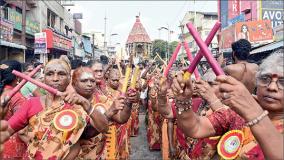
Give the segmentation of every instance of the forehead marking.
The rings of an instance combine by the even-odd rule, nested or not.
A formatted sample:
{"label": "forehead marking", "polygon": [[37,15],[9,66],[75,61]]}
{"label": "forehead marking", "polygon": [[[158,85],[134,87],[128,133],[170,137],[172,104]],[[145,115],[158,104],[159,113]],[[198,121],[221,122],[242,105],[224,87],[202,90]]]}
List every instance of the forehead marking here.
{"label": "forehead marking", "polygon": [[85,79],[94,78],[93,74],[88,72],[83,72],[81,76],[80,75],[81,79]]}

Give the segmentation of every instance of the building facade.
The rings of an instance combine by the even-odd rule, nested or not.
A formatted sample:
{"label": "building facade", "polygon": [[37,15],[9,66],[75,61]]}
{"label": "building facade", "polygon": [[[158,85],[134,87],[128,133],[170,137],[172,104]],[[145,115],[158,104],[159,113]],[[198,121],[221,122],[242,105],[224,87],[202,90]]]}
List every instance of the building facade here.
{"label": "building facade", "polygon": [[[218,18],[218,16],[217,12],[196,12],[190,11],[186,13],[182,21],[181,22],[182,27],[183,25],[184,37],[185,39],[188,43],[190,50],[193,53],[191,54],[196,54],[196,53],[199,49],[199,48],[192,36],[190,34],[188,30],[185,26],[186,24],[190,22],[193,23],[202,39],[205,40],[216,22],[217,22]],[[210,45],[209,44],[209,49],[217,48],[218,46],[217,34],[213,39]]]}
{"label": "building facade", "polygon": [[1,27],[0,60],[11,59],[19,60],[21,62],[29,61],[42,58],[42,54],[34,54],[34,34],[41,32],[46,32],[47,37],[47,54],[49,59],[58,57],[63,54],[68,55],[73,51],[72,44],[72,37],[74,33],[74,21],[71,13],[64,8],[60,1],[48,1],[24,0],[20,1],[10,0],[0,0],[1,12]]}

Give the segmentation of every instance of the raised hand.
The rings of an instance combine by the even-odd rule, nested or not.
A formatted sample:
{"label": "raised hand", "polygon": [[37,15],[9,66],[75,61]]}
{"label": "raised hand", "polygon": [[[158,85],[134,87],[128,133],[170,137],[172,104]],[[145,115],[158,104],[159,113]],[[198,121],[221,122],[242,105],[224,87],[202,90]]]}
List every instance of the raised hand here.
{"label": "raised hand", "polygon": [[173,80],[173,82],[171,86],[171,87],[176,99],[181,100],[187,100],[191,98],[193,93],[193,89],[191,79],[185,80],[183,78],[183,74],[184,74],[183,72],[179,72]]}
{"label": "raised hand", "polygon": [[126,98],[125,96],[121,96],[117,98],[116,98],[112,104],[111,106],[106,112],[107,117],[111,117],[115,114],[119,112],[118,111],[122,110],[125,106],[126,102]]}
{"label": "raised hand", "polygon": [[72,105],[76,104],[78,105],[82,105],[84,109],[84,110],[88,112],[90,109],[91,105],[89,101],[85,98],[75,92],[65,92],[59,95],[63,98],[63,100],[66,102]]}
{"label": "raised hand", "polygon": [[256,101],[247,89],[242,83],[230,76],[226,76],[222,75],[217,77],[217,81],[221,83],[219,87],[220,91],[221,93],[222,91],[222,102],[228,106],[235,111],[246,120],[249,121],[253,118],[259,116],[263,111],[263,110]]}
{"label": "raised hand", "polygon": [[139,101],[139,99],[138,95],[139,95],[137,91],[135,90],[137,89],[128,89],[128,90],[126,94],[127,101],[131,103],[135,103]]}
{"label": "raised hand", "polygon": [[198,94],[200,96],[210,104],[215,102],[216,100],[217,99],[218,99],[213,88],[206,82],[202,80],[196,80],[196,82],[194,84],[194,92]]}

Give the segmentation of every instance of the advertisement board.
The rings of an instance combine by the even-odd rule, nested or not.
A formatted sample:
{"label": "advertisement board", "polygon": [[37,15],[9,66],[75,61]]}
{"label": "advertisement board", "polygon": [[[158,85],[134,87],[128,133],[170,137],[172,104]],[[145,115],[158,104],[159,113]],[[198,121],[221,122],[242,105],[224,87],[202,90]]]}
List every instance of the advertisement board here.
{"label": "advertisement board", "polygon": [[241,38],[249,40],[252,43],[266,41],[272,41],[273,39],[273,31],[270,20],[258,20],[260,21],[256,21],[240,22],[235,24],[236,36],[236,40],[241,39]]}
{"label": "advertisement board", "polygon": [[281,0],[274,1],[262,0],[260,4],[261,4],[260,9],[261,20],[262,19],[267,19],[271,20],[272,28],[273,28],[279,25],[283,24],[283,11],[284,13],[283,5],[283,1]]}
{"label": "advertisement board", "polygon": [[[20,31],[22,31],[22,14],[17,12],[16,10],[9,8],[8,9],[8,19],[14,23],[14,29],[16,29]],[[33,21],[28,17],[26,17],[26,33],[33,35],[36,33],[38,33],[40,31],[40,27],[39,23]]]}
{"label": "advertisement board", "polygon": [[9,42],[12,42],[13,38],[13,22],[0,17],[0,39],[2,39]]}
{"label": "advertisement board", "polygon": [[36,54],[40,54],[47,53],[47,37],[45,32],[41,32],[39,33],[35,33],[35,41],[34,45],[35,45],[34,53]]}

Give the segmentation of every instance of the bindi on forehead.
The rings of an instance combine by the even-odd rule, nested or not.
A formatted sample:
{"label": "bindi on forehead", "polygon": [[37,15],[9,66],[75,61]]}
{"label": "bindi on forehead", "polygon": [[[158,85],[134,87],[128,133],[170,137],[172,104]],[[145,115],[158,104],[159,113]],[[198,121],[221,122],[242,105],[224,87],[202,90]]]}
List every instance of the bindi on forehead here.
{"label": "bindi on forehead", "polygon": [[63,71],[68,72],[68,68],[67,70],[63,65],[59,64],[58,64],[52,63],[54,64],[47,65],[45,68],[46,71],[56,71],[54,72],[59,71]]}
{"label": "bindi on forehead", "polygon": [[94,75],[92,73],[88,72],[83,72],[80,77],[80,79],[93,79],[94,77]]}

